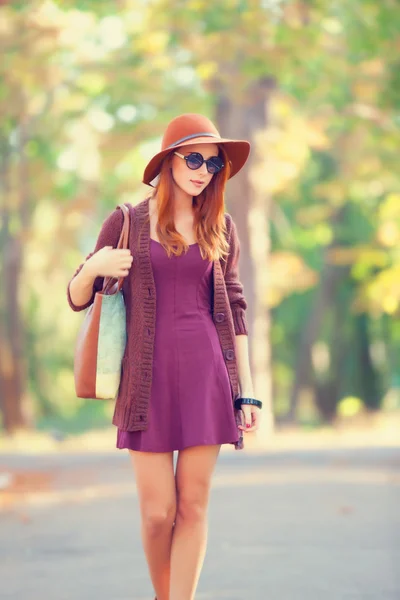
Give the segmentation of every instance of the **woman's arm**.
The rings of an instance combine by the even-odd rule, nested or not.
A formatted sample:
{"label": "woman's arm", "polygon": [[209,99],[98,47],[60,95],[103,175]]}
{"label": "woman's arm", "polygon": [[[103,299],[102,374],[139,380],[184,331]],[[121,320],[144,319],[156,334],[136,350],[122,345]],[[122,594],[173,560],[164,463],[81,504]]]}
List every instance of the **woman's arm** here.
{"label": "woman's arm", "polygon": [[236,352],[238,375],[240,390],[240,397],[254,397],[254,392],[250,367],[248,341],[248,335],[236,335],[235,338]]}
{"label": "woman's arm", "polygon": [[97,240],[94,251],[87,255],[84,262],[77,268],[73,276],[67,286],[67,299],[70,306],[74,311],[81,311],[88,307],[93,303],[96,292],[102,290],[104,281],[104,277],[96,276],[87,267],[87,262],[90,257],[103,247],[108,246],[116,248],[121,233],[123,221],[123,214],[121,209],[117,208],[104,220]]}
{"label": "woman's arm", "polygon": [[67,291],[67,297],[70,305],[73,310],[76,311],[82,310],[90,305],[93,301],[95,292],[98,287],[98,282],[95,288],[96,276],[88,268],[87,260],[94,254],[90,253],[80,267],[68,284]]}
{"label": "woman's arm", "polygon": [[253,387],[249,359],[248,334],[248,328],[246,315],[247,303],[243,291],[243,286],[240,280],[239,271],[240,242],[238,237],[236,225],[230,216],[230,230],[229,241],[230,249],[225,274],[225,282],[234,322],[236,354],[240,392],[241,397],[253,397]]}
{"label": "woman's arm", "polygon": [[224,275],[227,292],[233,318],[235,333],[237,335],[248,335],[248,328],[246,316],[247,303],[243,291],[243,286],[239,277],[239,266],[240,244],[237,232],[236,226],[231,216],[229,216],[230,223],[229,246],[229,254],[227,258],[226,268]]}

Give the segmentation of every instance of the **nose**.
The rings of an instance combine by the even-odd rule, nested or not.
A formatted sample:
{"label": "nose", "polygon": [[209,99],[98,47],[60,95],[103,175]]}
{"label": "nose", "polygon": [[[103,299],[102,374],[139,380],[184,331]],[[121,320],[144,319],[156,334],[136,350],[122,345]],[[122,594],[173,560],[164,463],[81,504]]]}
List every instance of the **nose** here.
{"label": "nose", "polygon": [[203,163],[199,169],[198,170],[199,174],[203,175],[204,176],[208,174],[207,167],[206,163],[204,161]]}

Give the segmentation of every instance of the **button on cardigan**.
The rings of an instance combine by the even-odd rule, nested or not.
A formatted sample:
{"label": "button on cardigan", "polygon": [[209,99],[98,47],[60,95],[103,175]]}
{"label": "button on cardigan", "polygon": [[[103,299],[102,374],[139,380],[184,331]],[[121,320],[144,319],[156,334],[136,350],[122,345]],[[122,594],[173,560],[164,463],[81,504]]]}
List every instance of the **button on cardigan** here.
{"label": "button on cardigan", "polygon": [[[156,291],[151,262],[150,245],[149,197],[134,206],[128,203],[131,222],[129,245],[133,259],[129,274],[124,279],[122,287],[126,310],[127,342],[122,363],[120,384],[116,400],[112,423],[124,431],[142,431],[147,429],[151,391],[156,315]],[[231,384],[232,402],[239,396],[239,386],[235,346],[235,335],[248,335],[246,316],[247,303],[243,294],[243,287],[239,279],[238,265],[240,246],[235,223],[229,214],[225,213],[229,246],[229,254],[226,260],[220,259],[213,260],[213,317]],[[85,258],[85,262],[96,252],[105,246],[117,247],[123,223],[123,216],[121,208],[116,208],[103,222],[94,250]],[[75,305],[72,301],[70,293],[70,283],[83,267],[83,262],[77,269],[67,286],[67,299],[72,310],[81,311],[87,308],[93,303],[96,292],[101,292],[104,278],[99,276],[94,280],[92,297],[84,305]]]}

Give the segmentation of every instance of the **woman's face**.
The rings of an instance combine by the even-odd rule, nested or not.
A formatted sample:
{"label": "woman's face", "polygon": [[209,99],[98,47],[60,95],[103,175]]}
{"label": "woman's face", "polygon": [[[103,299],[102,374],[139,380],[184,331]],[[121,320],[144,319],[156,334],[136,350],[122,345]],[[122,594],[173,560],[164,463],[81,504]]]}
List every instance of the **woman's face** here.
{"label": "woman's face", "polygon": [[[207,166],[204,162],[199,169],[192,170],[188,167],[184,159],[174,154],[172,161],[172,174],[174,182],[184,191],[191,196],[196,196],[200,194],[209,183],[214,175],[207,171]],[[193,152],[199,152],[205,160],[218,155],[219,148],[217,144],[195,144],[180,147],[176,151],[185,156]],[[203,185],[197,186],[192,181],[201,181]]]}

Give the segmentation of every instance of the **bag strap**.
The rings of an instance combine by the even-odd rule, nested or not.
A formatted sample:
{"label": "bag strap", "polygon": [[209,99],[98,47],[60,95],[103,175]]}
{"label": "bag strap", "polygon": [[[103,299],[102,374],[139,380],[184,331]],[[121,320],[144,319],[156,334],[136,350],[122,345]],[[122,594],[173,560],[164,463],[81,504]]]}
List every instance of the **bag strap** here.
{"label": "bag strap", "polygon": [[[129,246],[130,220],[130,213],[129,208],[126,204],[122,203],[116,207],[121,209],[123,213],[123,223],[121,232],[118,243],[116,249],[127,249]],[[116,293],[120,291],[123,285],[124,277],[117,278],[117,286],[115,283],[116,278],[110,277],[105,277],[104,279],[102,293],[104,294],[111,295]]]}

